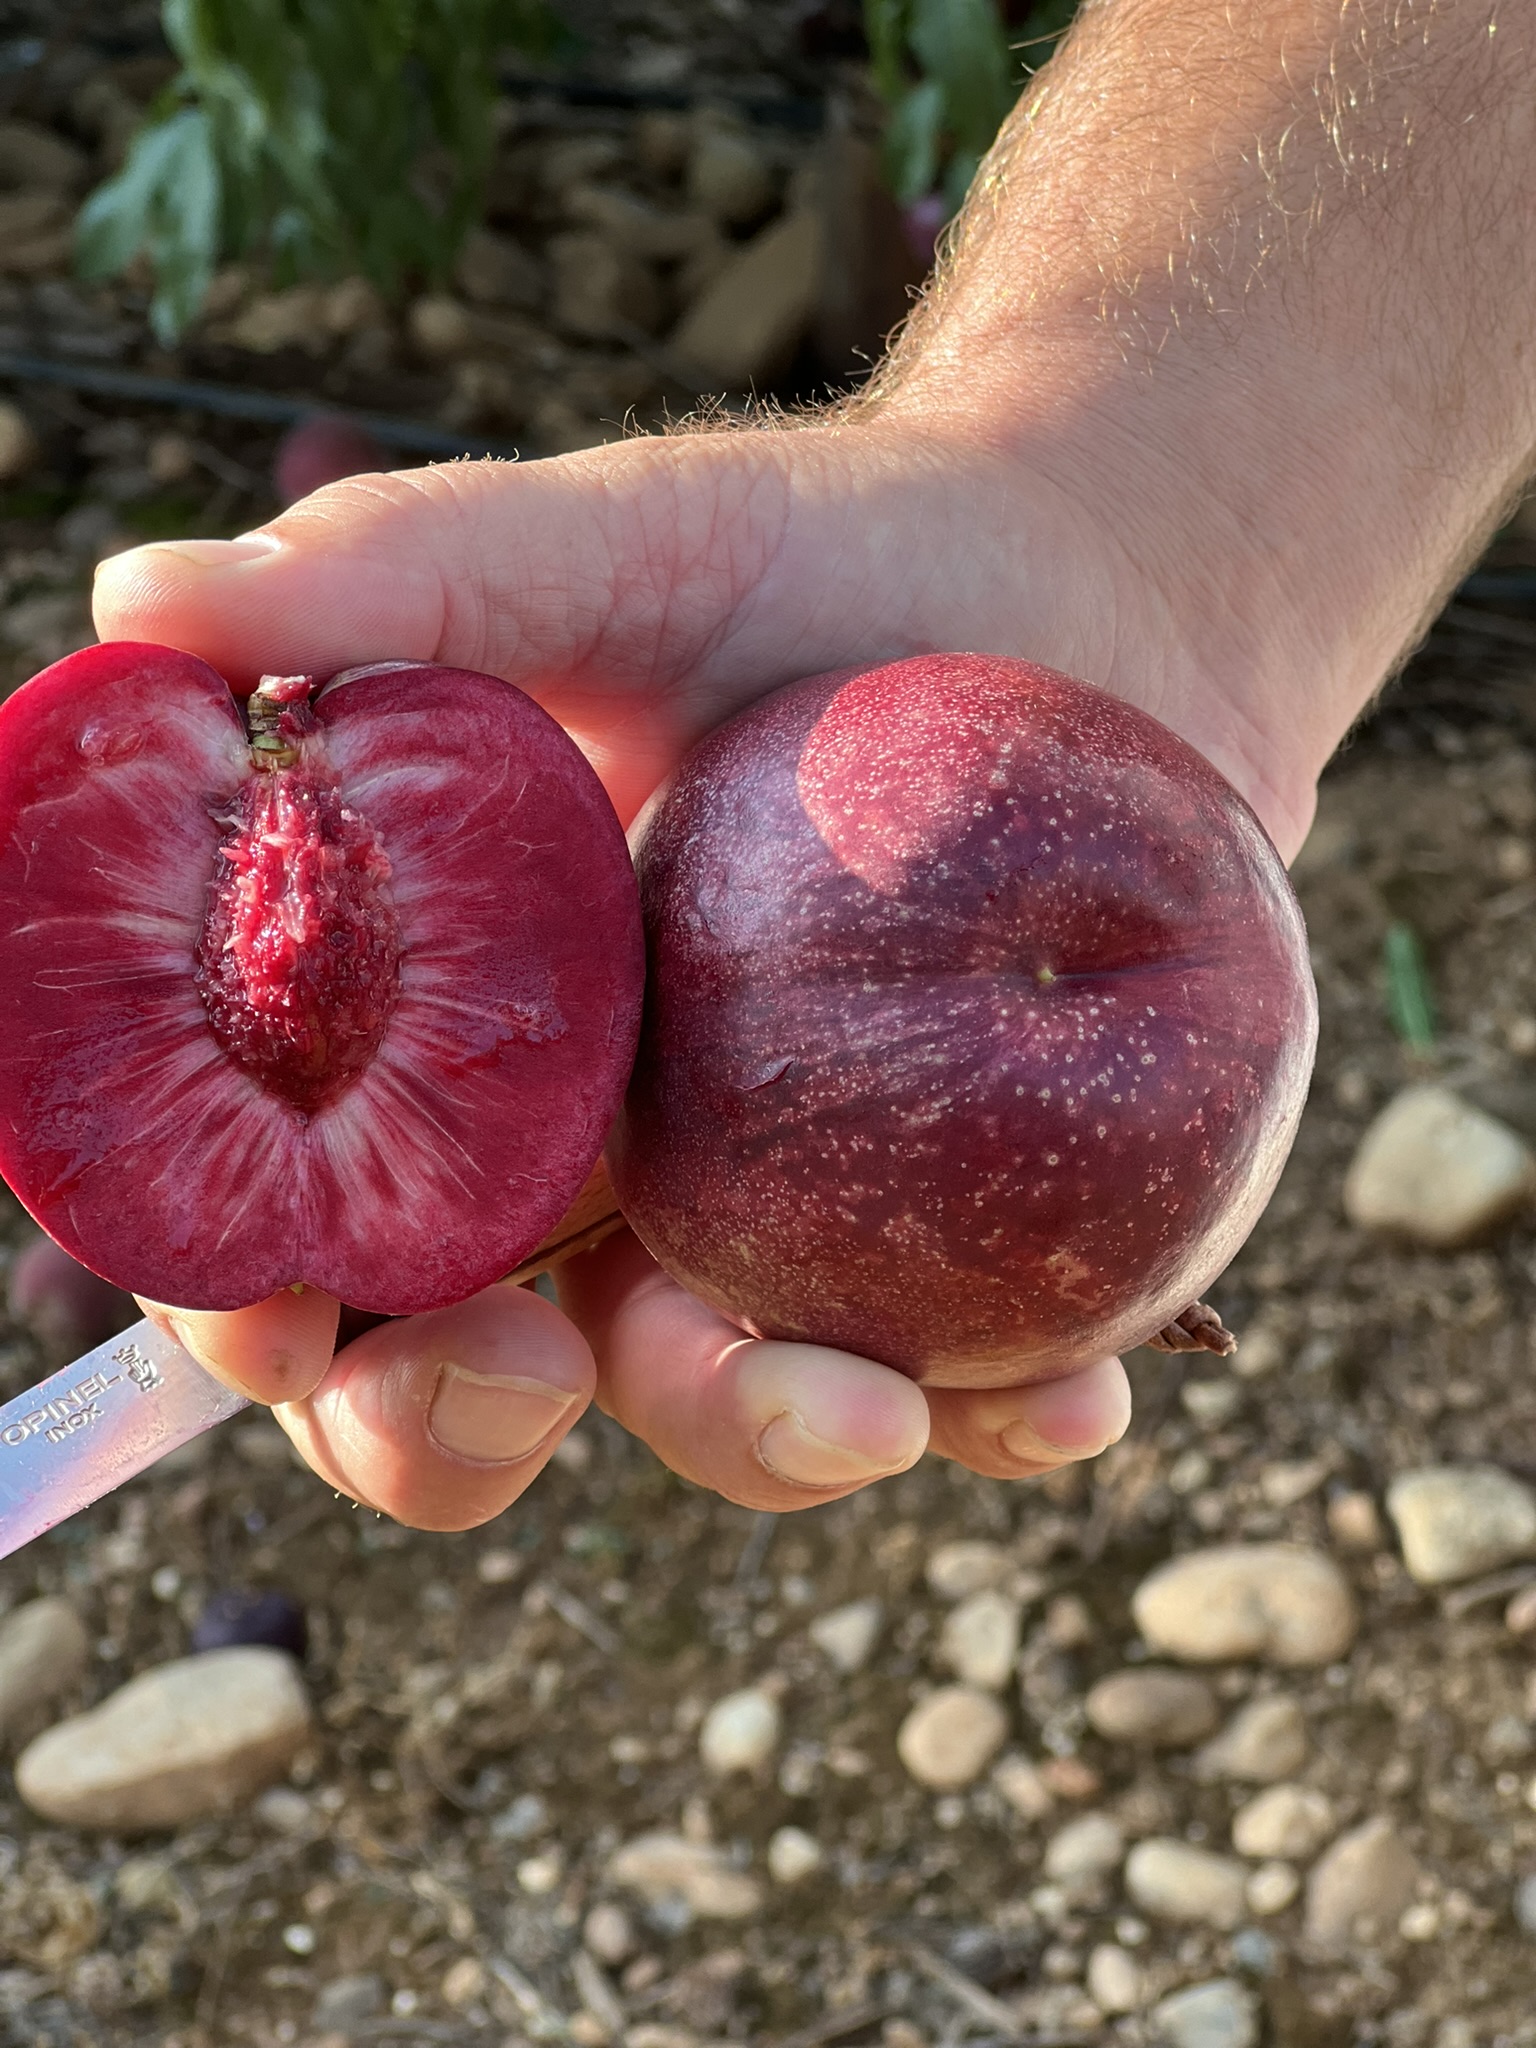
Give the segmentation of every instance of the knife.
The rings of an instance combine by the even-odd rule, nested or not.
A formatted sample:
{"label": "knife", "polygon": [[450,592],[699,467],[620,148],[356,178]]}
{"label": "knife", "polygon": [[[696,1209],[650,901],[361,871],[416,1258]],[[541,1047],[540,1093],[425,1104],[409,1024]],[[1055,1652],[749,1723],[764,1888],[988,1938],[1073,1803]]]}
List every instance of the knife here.
{"label": "knife", "polygon": [[[148,1469],[163,1456],[252,1405],[206,1372],[180,1343],[144,1319],[0,1407],[0,1559]],[[623,1225],[601,1160],[556,1229],[506,1280],[523,1285],[566,1259],[589,1250]]]}
{"label": "knife", "polygon": [[147,1469],[160,1458],[249,1406],[248,1399],[211,1377],[176,1340],[143,1319],[0,1407],[0,1559]]}

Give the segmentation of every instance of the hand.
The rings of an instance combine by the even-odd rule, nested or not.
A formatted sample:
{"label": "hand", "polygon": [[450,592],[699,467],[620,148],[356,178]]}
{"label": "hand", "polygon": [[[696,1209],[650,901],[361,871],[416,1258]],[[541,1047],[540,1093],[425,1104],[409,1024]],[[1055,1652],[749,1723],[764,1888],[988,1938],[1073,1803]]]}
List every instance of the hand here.
{"label": "hand", "polygon": [[[106,562],[98,579],[97,624],[104,636],[159,639],[199,652],[239,686],[264,671],[324,673],[381,656],[440,660],[494,671],[531,690],[579,736],[627,817],[694,738],[758,692],[802,674],[943,645],[1024,653],[1140,695],[1167,689],[1183,658],[1131,603],[1111,605],[1109,572],[1058,494],[977,454],[874,420],[797,430],[649,441],[527,466],[460,465],[333,486],[246,540],[148,547]],[[235,1314],[167,1317],[210,1369],[269,1403],[318,1471],[337,1487],[405,1521],[441,1528],[471,1526],[497,1513],[532,1480],[591,1395],[680,1472],[747,1505],[780,1509],[816,1504],[912,1464],[927,1447],[995,1476],[1025,1476],[1098,1451],[1125,1428],[1130,1396],[1117,1360],[1086,1360],[1079,1374],[1031,1389],[926,1394],[886,1367],[815,1347],[751,1340],[672,1284],[626,1235],[560,1270],[559,1289],[571,1322],[528,1290],[500,1286],[459,1307],[378,1327],[332,1356],[337,1305],[311,1289]],[[1137,649],[1134,663],[1116,667],[1116,644]]]}

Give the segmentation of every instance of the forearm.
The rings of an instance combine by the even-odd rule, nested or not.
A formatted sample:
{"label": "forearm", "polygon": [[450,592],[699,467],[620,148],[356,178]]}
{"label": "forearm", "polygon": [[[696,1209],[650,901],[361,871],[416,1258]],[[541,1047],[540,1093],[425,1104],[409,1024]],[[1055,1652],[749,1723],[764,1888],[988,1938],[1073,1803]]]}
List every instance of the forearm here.
{"label": "forearm", "polygon": [[1207,713],[1180,700],[1202,674],[1224,678],[1235,743],[1284,753],[1277,781],[1315,774],[1351,720],[1400,658],[1536,459],[1536,254],[1528,198],[1536,183],[1536,0],[1097,0],[1020,105],[976,183],[951,264],[878,380],[869,404],[886,419],[914,418],[1044,474],[1103,534],[1182,638],[1186,654],[1153,685],[1153,706],[1185,729]]}

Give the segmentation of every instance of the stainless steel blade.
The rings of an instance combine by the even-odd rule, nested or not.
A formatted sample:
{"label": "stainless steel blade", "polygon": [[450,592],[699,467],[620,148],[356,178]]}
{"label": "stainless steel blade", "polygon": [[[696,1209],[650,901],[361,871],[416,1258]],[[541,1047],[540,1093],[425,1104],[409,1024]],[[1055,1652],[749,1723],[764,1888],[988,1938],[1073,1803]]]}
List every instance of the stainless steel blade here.
{"label": "stainless steel blade", "polygon": [[96,1348],[0,1408],[0,1557],[4,1557],[150,1467],[164,1455],[250,1405],[207,1373],[180,1344],[145,1320]]}

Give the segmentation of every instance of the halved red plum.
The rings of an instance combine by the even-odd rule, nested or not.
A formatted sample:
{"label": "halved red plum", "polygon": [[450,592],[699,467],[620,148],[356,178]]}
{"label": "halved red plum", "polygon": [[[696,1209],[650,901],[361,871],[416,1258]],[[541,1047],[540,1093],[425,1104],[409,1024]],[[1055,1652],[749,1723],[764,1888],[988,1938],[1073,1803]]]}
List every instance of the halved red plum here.
{"label": "halved red plum", "polygon": [[377,1314],[406,1314],[457,1302],[506,1273],[551,1231],[584,1184],[621,1097],[638,1033],[644,966],[636,887],[621,828],[597,776],[568,735],[521,691],[492,677],[436,665],[379,662],[330,679],[266,678],[243,712],[224,680],[199,658],[157,646],[111,642],[71,656],[33,678],[0,707],[0,1170],[33,1215],[73,1256],[120,1287],[186,1308],[235,1309],[303,1281]]}

